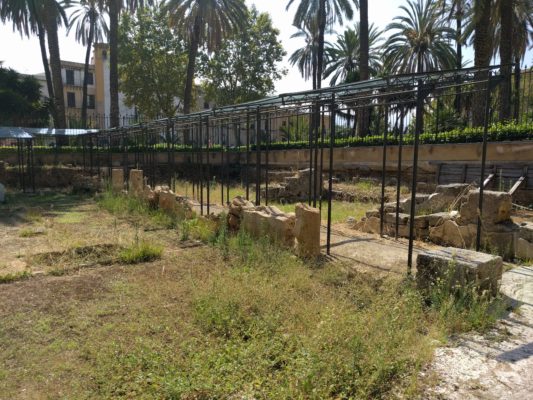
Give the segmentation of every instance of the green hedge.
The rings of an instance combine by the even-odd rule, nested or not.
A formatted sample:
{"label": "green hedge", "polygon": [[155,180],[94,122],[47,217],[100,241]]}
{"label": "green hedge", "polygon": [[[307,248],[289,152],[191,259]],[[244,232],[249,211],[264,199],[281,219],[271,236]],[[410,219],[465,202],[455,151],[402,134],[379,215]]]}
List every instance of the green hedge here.
{"label": "green hedge", "polygon": [[[466,128],[437,133],[424,133],[420,135],[420,144],[474,143],[483,141],[483,128]],[[488,133],[488,140],[492,142],[506,141],[533,140],[533,123],[524,123],[520,124],[512,123],[499,123],[491,126]],[[384,142],[383,135],[360,137],[340,137],[335,140],[335,147],[350,147],[381,146]],[[81,146],[64,146],[57,148],[46,146],[34,146],[35,152],[41,154],[47,154],[81,152]],[[308,149],[308,141],[295,141],[290,143],[284,142],[272,142],[269,146],[270,150]],[[12,146],[0,147],[0,154],[12,154],[16,152],[16,147]],[[173,149],[177,152],[190,152],[192,147],[183,145],[175,145]],[[407,145],[414,143],[414,134],[405,134],[402,142]],[[127,151],[131,153],[147,151],[149,148],[129,146]],[[393,145],[398,145],[398,138],[389,133],[386,144]],[[154,150],[158,152],[167,152],[167,144],[157,144]],[[246,146],[232,147],[227,151],[234,152],[246,152]],[[223,148],[219,145],[214,145],[210,147],[210,152],[217,152]],[[114,147],[111,151],[119,153],[123,151],[120,147]],[[98,152],[105,153],[107,149],[98,148]],[[251,151],[255,150],[256,146],[252,144]],[[329,140],[326,140],[325,146],[329,146]],[[265,149],[264,143],[261,148]]]}

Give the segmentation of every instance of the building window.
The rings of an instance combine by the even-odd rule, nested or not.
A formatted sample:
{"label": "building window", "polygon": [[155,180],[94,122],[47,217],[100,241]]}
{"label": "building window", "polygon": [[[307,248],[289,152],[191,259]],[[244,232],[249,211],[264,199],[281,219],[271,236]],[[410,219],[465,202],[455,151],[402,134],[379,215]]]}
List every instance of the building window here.
{"label": "building window", "polygon": [[74,85],[74,70],[71,70],[67,69],[66,72],[66,84],[73,85]]}
{"label": "building window", "polygon": [[71,108],[75,108],[76,107],[75,94],[74,92],[67,92],[67,107]]}
{"label": "building window", "polygon": [[88,95],[88,102],[87,100],[88,108],[91,109],[95,109],[95,96],[93,95]]}
{"label": "building window", "polygon": [[87,76],[87,81],[88,85],[94,85],[94,78],[93,73],[88,73]]}

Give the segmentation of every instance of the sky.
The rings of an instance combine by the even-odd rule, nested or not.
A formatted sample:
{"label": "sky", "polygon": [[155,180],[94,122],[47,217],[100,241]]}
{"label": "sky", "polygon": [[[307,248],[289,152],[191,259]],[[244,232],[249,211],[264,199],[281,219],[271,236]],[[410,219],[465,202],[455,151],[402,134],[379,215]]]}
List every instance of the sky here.
{"label": "sky", "polygon": [[[259,11],[271,13],[274,26],[280,30],[280,38],[287,53],[283,65],[289,73],[281,80],[276,83],[276,93],[283,93],[306,90],[311,88],[311,82],[304,82],[297,69],[288,63],[288,58],[295,50],[303,45],[303,39],[291,39],[290,36],[297,31],[292,24],[294,13],[296,6],[292,5],[290,9],[286,11],[287,0],[245,0],[250,7],[253,3]],[[43,71],[38,40],[36,36],[22,39],[19,33],[13,32],[11,24],[4,25],[0,23],[0,59],[5,67],[9,67],[26,74],[35,74]],[[398,7],[406,2],[404,0],[371,0],[369,4],[369,20],[383,31],[386,27],[399,12]],[[66,31],[63,27],[59,33],[61,59],[84,63],[85,49],[75,41],[73,35],[66,37]],[[335,30],[340,33],[346,28],[353,25],[355,21],[345,21],[344,27],[337,26]],[[533,62],[533,53],[531,49],[526,56],[525,63],[529,65]],[[473,57],[472,49],[466,49],[465,61],[471,61]],[[334,41],[334,37],[330,37],[330,41]],[[388,36],[385,30],[384,37]],[[357,11],[354,17],[357,18]]]}

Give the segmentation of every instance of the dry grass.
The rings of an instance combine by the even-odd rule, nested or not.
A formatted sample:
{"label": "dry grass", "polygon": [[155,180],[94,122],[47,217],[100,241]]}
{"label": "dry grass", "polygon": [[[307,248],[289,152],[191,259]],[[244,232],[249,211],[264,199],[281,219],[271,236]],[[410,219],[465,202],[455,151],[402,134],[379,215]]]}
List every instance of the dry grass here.
{"label": "dry grass", "polygon": [[[341,263],[307,264],[265,240],[253,240],[245,235],[230,236],[213,221],[195,220],[189,223],[189,235],[212,244],[183,249],[179,242],[180,233],[175,228],[143,233],[144,237],[134,241],[142,229],[142,221],[152,224],[152,215],[139,215],[139,208],[133,207],[119,219],[93,206],[95,216],[76,224],[51,224],[51,237],[55,230],[77,229],[78,235],[92,235],[94,228],[113,245],[159,239],[165,250],[160,259],[134,265],[119,264],[78,270],[76,274],[41,277],[1,286],[0,293],[0,397],[8,399],[27,398],[117,398],[192,399],[237,398],[315,399],[412,397],[419,391],[418,372],[431,357],[435,341],[456,329],[470,329],[469,325],[448,325],[446,321],[457,322],[459,313],[467,322],[469,314],[454,307],[447,292],[438,293],[443,309],[428,306],[410,284],[399,279],[376,278],[354,271],[353,266]],[[42,263],[56,264],[58,259],[68,265],[92,257],[98,259],[100,252],[86,249],[57,254]],[[116,257],[121,250],[109,246],[109,256]],[[488,315],[478,307],[477,319]]]}

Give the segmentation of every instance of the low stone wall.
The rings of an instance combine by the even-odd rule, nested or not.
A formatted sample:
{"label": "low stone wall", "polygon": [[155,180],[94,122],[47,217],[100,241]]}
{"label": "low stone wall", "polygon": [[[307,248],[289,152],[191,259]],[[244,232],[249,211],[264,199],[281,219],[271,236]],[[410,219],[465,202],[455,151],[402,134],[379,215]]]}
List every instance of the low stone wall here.
{"label": "low stone wall", "polygon": [[302,258],[314,258],[320,256],[320,214],[318,209],[302,204],[295,205],[295,213],[284,213],[276,207],[268,206],[256,206],[239,196],[230,203],[227,219],[229,229],[235,231],[242,229],[252,236],[257,238],[265,236],[287,248],[292,249]]}

